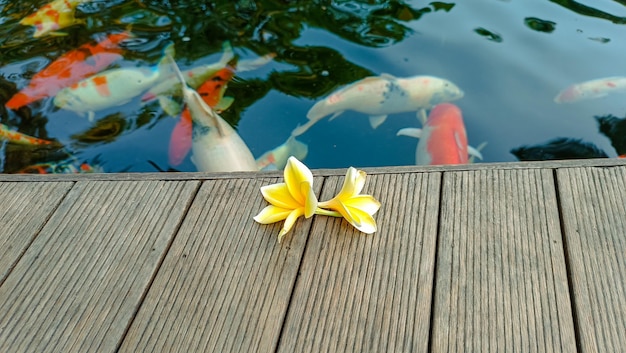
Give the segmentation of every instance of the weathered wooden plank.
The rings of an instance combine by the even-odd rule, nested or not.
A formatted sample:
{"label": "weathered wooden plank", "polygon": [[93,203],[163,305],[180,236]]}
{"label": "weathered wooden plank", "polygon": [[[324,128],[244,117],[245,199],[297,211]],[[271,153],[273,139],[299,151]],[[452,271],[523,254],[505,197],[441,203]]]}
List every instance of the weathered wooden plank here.
{"label": "weathered wooden plank", "polygon": [[[379,231],[371,236],[358,232],[343,219],[317,216],[314,223],[280,343],[278,352],[427,352],[430,311],[434,270],[435,248],[441,174],[437,173],[416,173],[410,174],[369,176],[363,193],[374,195],[383,204],[376,217]],[[328,177],[324,185],[323,200],[330,199],[341,189],[343,177]]]}
{"label": "weathered wooden plank", "polygon": [[626,352],[626,168],[622,167],[612,168],[586,168],[562,170],[556,171],[563,216],[563,222],[573,290],[574,304],[580,341],[581,352]]}
{"label": "weathered wooden plank", "polygon": [[[52,181],[75,181],[114,180],[118,181],[139,180],[198,180],[221,179],[251,179],[278,177],[282,177],[282,171],[262,171],[258,172],[187,172],[121,173],[100,173],[39,175],[31,174],[0,174],[0,182],[9,181],[25,181],[29,182]],[[619,158],[603,158],[599,159],[563,160],[520,162],[476,163],[453,165],[439,165],[425,166],[421,165],[378,167],[369,167],[363,168],[369,175],[380,174],[391,174],[460,171],[472,170],[521,169],[577,168],[583,166],[626,166],[626,160]],[[316,169],[312,171],[314,176],[341,176],[345,174],[345,169]]]}
{"label": "weathered wooden plank", "polygon": [[51,214],[61,201],[73,184],[72,182],[30,183],[5,182],[0,184],[0,286],[3,282],[11,269],[12,269],[48,219]]}
{"label": "weathered wooden plank", "polygon": [[576,347],[555,189],[552,170],[483,170],[444,173],[441,215],[438,248],[432,340],[432,352],[574,352]]}
{"label": "weathered wooden plank", "polygon": [[[256,180],[251,179],[215,180],[204,182],[145,300],[121,347],[120,352],[273,352],[278,342],[280,330],[289,301],[312,220],[299,219],[280,245],[276,240],[283,222],[272,225],[259,225],[251,218],[267,205],[260,192],[260,187],[278,182],[278,178]],[[317,178],[316,182],[319,186],[323,180]]]}
{"label": "weathered wooden plank", "polygon": [[148,285],[156,270],[198,186],[198,182],[78,182],[68,194],[0,288],[0,352],[114,352],[139,305]]}

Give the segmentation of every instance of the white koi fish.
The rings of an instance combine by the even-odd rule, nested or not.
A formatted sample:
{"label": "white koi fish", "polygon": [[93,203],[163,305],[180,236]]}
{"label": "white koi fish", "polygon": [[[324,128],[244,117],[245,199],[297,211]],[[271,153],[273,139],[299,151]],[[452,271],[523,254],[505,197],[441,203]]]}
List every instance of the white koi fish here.
{"label": "white koi fish", "polygon": [[292,156],[296,157],[298,160],[302,160],[308,155],[308,145],[295,139],[295,136],[290,136],[286,142],[262,155],[256,160],[257,166],[259,170],[281,170],[285,168],[288,158]]}
{"label": "white koi fish", "polygon": [[173,67],[182,85],[183,96],[191,115],[193,125],[192,142],[192,155],[191,159],[198,171],[209,172],[258,171],[255,159],[245,143],[233,128],[205,103],[199,94],[188,86],[183,75],[175,63]]}
{"label": "white koi fish", "polygon": [[298,136],[305,132],[314,124],[326,116],[332,114],[331,120],[346,110],[352,110],[370,115],[370,125],[375,129],[386,120],[388,114],[416,111],[430,108],[439,103],[452,101],[463,97],[464,93],[454,84],[447,80],[430,76],[418,76],[407,78],[397,78],[388,74],[372,77],[367,77],[339,90],[334,92],[325,99],[315,104],[306,115],[309,120],[306,124],[299,126],[292,132],[292,136]]}
{"label": "white koi fish", "polygon": [[166,53],[155,68],[118,68],[105,71],[82,80],[59,91],[54,100],[54,104],[60,108],[73,111],[82,116],[88,112],[89,119],[93,120],[94,112],[100,110],[124,104],[162,80],[173,74],[171,55],[173,51],[173,45],[165,49]]}
{"label": "white koi fish", "polygon": [[453,104],[447,103],[443,103],[434,107],[430,113],[423,129],[413,128],[407,128],[399,130],[397,135],[401,135],[420,138],[416,150],[416,165],[424,165],[464,164],[469,162],[469,155],[482,159],[482,156],[478,150],[468,146],[466,132],[462,117],[461,110]]}
{"label": "white koi fish", "polygon": [[622,92],[626,91],[626,77],[615,76],[617,77],[608,77],[584,82],[572,85],[563,90],[554,98],[554,102],[559,103],[571,103],[582,100],[599,98],[607,95],[613,92]]}

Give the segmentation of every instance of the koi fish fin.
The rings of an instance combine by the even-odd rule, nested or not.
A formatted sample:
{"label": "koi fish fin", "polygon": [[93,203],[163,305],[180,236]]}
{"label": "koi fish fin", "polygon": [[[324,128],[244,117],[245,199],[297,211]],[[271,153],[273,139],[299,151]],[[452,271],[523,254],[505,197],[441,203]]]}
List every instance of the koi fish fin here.
{"label": "koi fish fin", "polygon": [[[93,122],[95,119],[95,113],[94,111],[91,111],[87,112],[87,115],[89,122]],[[83,114],[78,114],[81,115]]]}
{"label": "koi fish fin", "polygon": [[370,124],[373,129],[375,129],[379,126],[386,120],[387,116],[388,115],[381,115],[377,116],[370,116],[369,119]]}
{"label": "koi fish fin", "polygon": [[396,80],[398,79],[394,76],[390,74],[386,73],[381,73],[379,77],[383,79],[390,80]]}
{"label": "koi fish fin", "polygon": [[407,136],[417,138],[421,138],[422,134],[422,129],[418,128],[405,128],[401,129],[397,132],[396,136]]}
{"label": "koi fish fin", "polygon": [[175,117],[181,112],[182,108],[180,104],[171,98],[170,97],[162,96],[158,96],[158,100],[161,107],[165,113],[172,117]]}
{"label": "koi fish fin", "polygon": [[227,109],[232,105],[234,101],[234,97],[223,97],[213,108],[215,111],[220,112],[221,112]]}
{"label": "koi fish fin", "polygon": [[249,71],[257,69],[265,65],[271,61],[276,57],[276,53],[272,53],[265,55],[255,59],[242,60],[238,63],[236,67],[236,71],[239,72]]}
{"label": "koi fish fin", "polygon": [[422,108],[417,111],[417,117],[419,121],[423,124],[425,124],[427,120],[427,114],[425,109]]}
{"label": "koi fish fin", "polygon": [[338,111],[340,112],[335,112],[329,119],[329,121],[332,121],[333,120],[338,116],[344,112],[345,111]]}
{"label": "koi fish fin", "polygon": [[468,154],[470,157],[468,161],[469,163],[473,163],[476,157],[477,158],[483,161],[483,157],[480,152],[487,144],[486,140],[475,148],[471,146],[468,145]]}

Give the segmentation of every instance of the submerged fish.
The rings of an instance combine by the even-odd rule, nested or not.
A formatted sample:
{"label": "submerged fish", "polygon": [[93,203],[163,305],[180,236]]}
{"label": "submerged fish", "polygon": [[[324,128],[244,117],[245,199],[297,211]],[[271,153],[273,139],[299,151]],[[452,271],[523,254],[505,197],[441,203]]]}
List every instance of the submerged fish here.
{"label": "submerged fish", "polygon": [[78,48],[68,52],[57,59],[45,68],[33,76],[28,86],[24,88],[13,96],[5,105],[11,109],[17,109],[40,99],[53,96],[62,89],[71,85],[104,69],[112,63],[122,58],[121,54],[122,50],[118,44],[131,36],[129,32],[109,34],[106,39],[96,44],[87,43]]}
{"label": "submerged fish", "polygon": [[559,93],[553,100],[557,103],[572,103],[581,100],[599,98],[614,92],[626,92],[626,77],[615,76],[617,77],[608,77],[579,83],[568,87]]}
{"label": "submerged fish", "polygon": [[606,116],[597,116],[595,117],[598,123],[599,131],[606,136],[610,140],[613,147],[616,151],[619,157],[626,158],[626,119],[617,117],[610,114]]}
{"label": "submerged fish", "polygon": [[190,112],[193,123],[192,154],[192,161],[199,171],[216,172],[245,171],[257,171],[256,162],[248,147],[235,130],[204,102],[200,95],[186,84],[185,79],[175,63],[174,68],[181,83],[185,102]]}
{"label": "submerged fish", "polygon": [[466,132],[461,111],[458,107],[450,103],[443,103],[436,106],[432,109],[424,126],[423,129],[413,128],[407,128],[399,130],[397,135],[401,135],[415,137],[420,139],[416,149],[416,165],[463,164],[468,163],[470,154],[482,160],[482,156],[479,151],[468,146]]}
{"label": "submerged fish", "polygon": [[6,140],[11,143],[23,145],[51,145],[54,143],[51,141],[45,140],[34,137],[12,130],[7,126],[3,124],[0,124],[0,140]]}
{"label": "submerged fish", "polygon": [[[232,103],[233,99],[229,97],[223,98],[227,83],[234,75],[235,69],[228,66],[220,70],[210,77],[198,88],[197,92],[208,106],[215,109],[225,109]],[[185,108],[182,113],[173,130],[170,138],[169,149],[169,161],[170,165],[175,166],[179,165],[185,158],[192,146],[192,120],[189,108]],[[218,108],[220,102],[223,104]]]}
{"label": "submerged fish", "polygon": [[54,103],[57,107],[73,111],[81,115],[88,113],[91,121],[95,111],[121,105],[128,102],[133,98],[172,74],[172,60],[169,52],[173,51],[171,46],[166,49],[166,53],[155,68],[121,68],[108,70],[85,79],[61,90],[54,99]]}
{"label": "submerged fish", "polygon": [[35,27],[35,32],[33,36],[36,38],[46,35],[65,35],[64,33],[54,32],[57,30],[65,28],[78,23],[84,23],[84,21],[74,17],[77,5],[88,1],[90,0],[55,0],[40,8],[38,11],[22,19],[19,23],[23,25],[30,25]]}
{"label": "submerged fish", "polygon": [[18,174],[67,174],[90,173],[102,173],[103,171],[100,166],[94,166],[87,163],[83,163],[77,164],[76,161],[70,160],[56,163],[54,162],[39,163],[28,166],[16,172]]}
{"label": "submerged fish", "polygon": [[560,137],[549,141],[545,143],[529,146],[526,145],[515,148],[509,151],[521,161],[535,161],[552,160],[575,159],[602,158],[608,158],[607,154],[592,143],[584,142],[580,139]]}
{"label": "submerged fish", "polygon": [[259,170],[281,170],[285,168],[289,157],[293,156],[299,160],[303,160],[308,154],[308,145],[295,139],[295,136],[290,136],[286,142],[262,155],[256,160],[257,166]]}
{"label": "submerged fish", "polygon": [[463,92],[453,83],[445,79],[429,76],[417,76],[406,78],[399,78],[386,74],[374,77],[367,77],[339,90],[334,92],[326,98],[316,103],[306,115],[309,120],[306,124],[299,126],[292,132],[292,136],[298,136],[306,131],[314,124],[326,116],[332,114],[332,119],[347,110],[352,110],[369,115],[370,124],[372,128],[376,128],[385,121],[388,114],[416,111],[430,108],[440,103],[452,101],[463,97]]}

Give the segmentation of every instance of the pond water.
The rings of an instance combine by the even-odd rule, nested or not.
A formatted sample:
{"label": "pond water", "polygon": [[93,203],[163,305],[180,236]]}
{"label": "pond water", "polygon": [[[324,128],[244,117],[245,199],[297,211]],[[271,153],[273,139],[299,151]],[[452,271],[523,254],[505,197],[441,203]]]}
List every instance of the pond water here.
{"label": "pond water", "polygon": [[[626,2],[603,0],[580,2],[564,0],[478,0],[461,2],[296,0],[290,1],[255,0],[215,1],[85,1],[76,6],[76,23],[56,31],[63,35],[34,36],[34,27],[20,24],[20,20],[42,8],[48,1],[0,1],[0,121],[10,129],[39,138],[56,141],[54,145],[33,147],[4,142],[1,149],[3,173],[13,173],[40,163],[87,163],[108,172],[196,171],[189,155],[175,167],[168,162],[169,137],[178,120],[165,113],[157,101],[142,103],[140,94],[124,104],[96,111],[92,119],[54,105],[54,97],[44,98],[15,110],[4,106],[14,94],[28,85],[31,78],[63,54],[86,43],[96,43],[111,33],[129,31],[135,36],[121,43],[123,59],[111,63],[112,68],[152,67],[158,63],[167,44],[174,43],[176,61],[182,71],[221,60],[224,42],[229,42],[240,62],[273,53],[274,59],[254,69],[236,72],[224,95],[235,99],[220,115],[234,127],[256,158],[284,142],[296,126],[306,124],[308,109],[335,90],[365,77],[387,74],[399,77],[426,75],[447,79],[463,90],[465,96],[452,102],[461,109],[470,146],[488,143],[481,151],[484,162],[517,161],[511,150],[520,146],[542,144],[560,136],[593,144],[611,158],[619,155],[607,137],[599,131],[595,116],[614,115],[622,118],[626,112],[626,92],[617,90],[603,97],[558,104],[553,99],[569,85],[609,77],[626,77]],[[391,114],[383,124],[373,130],[366,114],[348,110],[334,119],[323,118],[297,139],[309,146],[304,162],[311,168],[330,168],[414,165],[417,139],[396,135],[401,128],[422,126],[414,112]]]}

